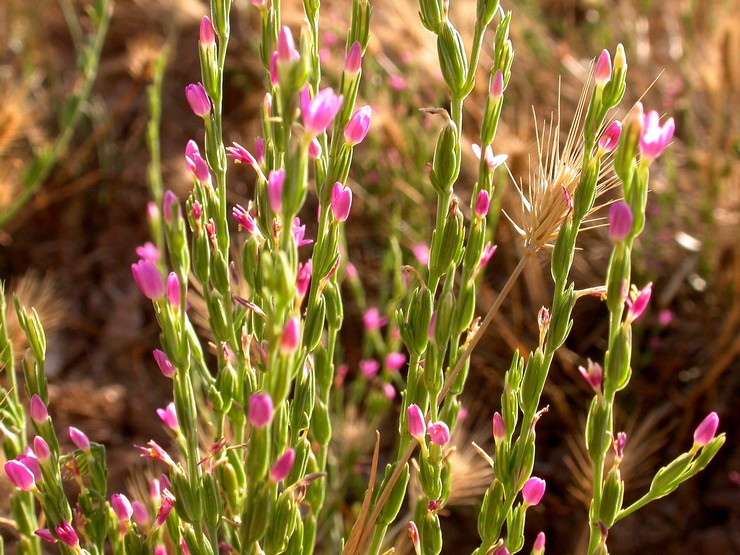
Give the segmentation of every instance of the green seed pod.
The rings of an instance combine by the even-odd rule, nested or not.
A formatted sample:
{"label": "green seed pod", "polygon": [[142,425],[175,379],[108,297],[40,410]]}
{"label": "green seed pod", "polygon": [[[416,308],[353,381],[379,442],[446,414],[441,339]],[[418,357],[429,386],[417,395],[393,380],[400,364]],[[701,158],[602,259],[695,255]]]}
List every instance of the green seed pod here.
{"label": "green seed pod", "polygon": [[450,264],[458,265],[463,253],[464,227],[462,214],[458,207],[457,198],[452,198],[450,205],[441,234],[437,235],[440,231],[439,229],[434,231],[430,255],[430,274],[434,276],[441,276],[448,272]]}
{"label": "green seed pod", "polygon": [[313,366],[314,372],[316,375],[316,384],[318,392],[322,398],[326,398],[333,382],[334,372],[334,367],[328,358],[328,354],[324,346],[319,345],[313,352],[314,359]]}
{"label": "green seed pod", "polygon": [[544,357],[542,350],[538,348],[530,357],[527,361],[524,372],[521,388],[520,404],[524,414],[534,415],[538,405],[547,375],[548,365]]}
{"label": "green seed pod", "polygon": [[219,493],[216,481],[213,475],[209,473],[205,473],[202,478],[202,495],[204,506],[204,518],[207,524],[211,529],[215,529],[219,524],[223,511],[223,502]]}
{"label": "green seed pod", "polygon": [[178,473],[171,473],[171,481],[173,488],[173,493],[176,499],[175,506],[177,513],[183,521],[193,524],[197,523],[200,518],[201,512],[198,491],[198,483],[192,484],[184,474]]}
{"label": "green seed pod", "polygon": [[420,539],[422,555],[439,555],[442,549],[442,545],[443,541],[441,528],[438,515],[434,512],[428,512],[423,521],[422,529],[420,531]]}
{"label": "green seed pod", "polygon": [[507,526],[506,547],[513,553],[517,553],[523,547],[524,541],[524,529],[526,510],[523,505],[519,505],[511,511],[511,515],[507,520]]}
{"label": "green seed pod", "polygon": [[330,328],[337,329],[341,328],[344,314],[343,313],[343,305],[341,300],[341,296],[338,285],[334,282],[329,282],[324,289],[324,296],[326,303],[326,311],[327,321]]}
{"label": "green seed pod", "polygon": [[419,463],[419,480],[422,490],[427,497],[435,500],[441,497],[442,486],[440,472],[440,463],[433,461],[428,452],[423,449]]}
{"label": "green seed pod", "polygon": [[270,427],[263,428],[253,428],[248,447],[246,451],[246,469],[252,483],[262,480],[267,474],[271,459],[269,445],[270,447]]}
{"label": "green seed pod", "polygon": [[332,434],[331,422],[326,405],[322,401],[318,401],[315,406],[311,422],[311,432],[313,437],[319,445],[325,446],[329,444]]}
{"label": "green seed pod", "polygon": [[275,508],[274,515],[270,521],[264,541],[264,549],[266,553],[282,553],[285,549],[292,535],[295,530],[297,521],[299,517],[296,504],[291,492],[283,492],[278,498]]}
{"label": "green seed pod", "polygon": [[626,88],[626,83],[627,63],[623,45],[620,43],[617,47],[614,59],[612,80],[605,87],[603,95],[603,100],[608,110],[609,109],[617,106],[622,99]]}
{"label": "green seed pod", "polygon": [[560,295],[555,296],[553,308],[551,314],[551,319],[549,325],[547,339],[547,351],[553,353],[563,344],[569,333],[573,323],[570,317],[571,313],[576,301],[576,296],[574,290],[574,285],[572,282],[569,287]]}
{"label": "green seed pod", "polygon": [[447,291],[438,302],[434,331],[434,340],[437,346],[440,350],[444,350],[450,338],[452,331],[453,316],[455,307],[455,301],[452,292]]}
{"label": "green seed pod", "polygon": [[430,177],[433,185],[438,194],[445,195],[451,192],[453,185],[459,174],[461,161],[459,137],[457,127],[445,111],[446,123],[439,133],[435,149]]}
{"label": "green seed pod", "polygon": [[268,487],[265,485],[254,485],[250,490],[245,497],[245,502],[241,517],[241,525],[239,528],[239,535],[241,546],[245,548],[257,541],[261,540],[267,529],[267,525],[273,517],[275,498],[277,490],[277,486]]}
{"label": "green seed pod", "polygon": [[725,434],[722,434],[716,437],[703,447],[695,461],[693,462],[689,471],[690,475],[692,476],[705,468],[724,444],[726,440]]}
{"label": "green seed pod", "polygon": [[611,444],[607,429],[610,418],[611,410],[611,406],[601,396],[595,396],[592,401],[588,415],[586,425],[586,446],[592,461],[598,461],[602,459]]}
{"label": "green seed pod", "polygon": [[418,356],[421,356],[426,350],[429,341],[428,332],[430,322],[433,309],[433,301],[431,291],[425,286],[420,286],[415,290],[408,308],[409,317],[408,322],[412,344],[408,346],[411,351]]}
{"label": "green seed pod", "polygon": [[442,24],[440,31],[437,38],[437,48],[441,71],[446,83],[453,95],[452,97],[461,95],[465,86],[468,70],[468,61],[466,57],[464,44],[461,35],[454,27],[450,21],[446,20]]}
{"label": "green seed pod", "polygon": [[238,505],[239,501],[238,497],[238,493],[242,491],[238,477],[233,465],[229,462],[223,462],[215,467],[214,471],[221,489],[221,494],[225,497],[229,512],[233,512]]}
{"label": "green seed pod", "polygon": [[479,0],[477,8],[477,20],[479,25],[486,26],[491,22],[499,6],[499,0]]}
{"label": "green seed pod", "polygon": [[688,469],[693,458],[692,453],[684,453],[678,457],[668,465],[660,469],[656,474],[651,484],[649,492],[654,498],[662,497],[672,492],[688,477],[683,475]]}
{"label": "green seed pod", "polygon": [[460,297],[456,306],[454,322],[454,333],[458,335],[463,333],[470,325],[473,319],[475,312],[475,303],[476,299],[475,290],[475,285],[472,281],[467,284],[462,286],[460,293]]}
{"label": "green seed pod", "polygon": [[601,502],[599,518],[609,529],[613,525],[616,517],[622,507],[624,492],[624,483],[621,478],[621,474],[618,468],[612,468],[608,474],[604,486]]}
{"label": "green seed pod", "polygon": [[349,46],[355,42],[359,42],[362,48],[363,54],[367,47],[369,36],[369,28],[372,11],[370,3],[366,0],[353,0],[351,23],[347,43]]}
{"label": "green seed pod", "polygon": [[315,304],[307,310],[307,317],[305,323],[303,340],[305,348],[309,352],[313,351],[319,345],[324,327],[324,322],[327,311],[324,294],[317,297]]}
{"label": "green seed pod", "polygon": [[[407,487],[410,475],[408,463],[404,463],[404,467],[391,491],[389,496],[378,517],[378,522],[380,525],[387,526],[395,520],[405,497]],[[381,487],[377,491],[383,491],[391,476],[395,467],[389,463],[386,467],[384,479]]]}
{"label": "green seed pod", "polygon": [[295,387],[294,400],[290,407],[291,413],[291,428],[294,433],[308,429],[310,424],[314,406],[316,392],[314,372],[305,370],[299,373],[299,377],[296,381]]}
{"label": "green seed pod", "polygon": [[420,0],[419,3],[420,12],[419,13],[421,21],[424,27],[434,34],[439,34],[442,21],[442,16],[443,10],[441,0]]}
{"label": "green seed pod", "polygon": [[604,393],[607,398],[611,398],[615,392],[625,387],[631,375],[630,361],[631,357],[631,327],[623,325],[619,328],[613,344],[610,350],[606,353],[604,373]]}
{"label": "green seed pod", "polygon": [[501,525],[504,519],[504,502],[505,488],[501,481],[495,479],[484,495],[483,501],[478,519],[478,531],[484,545],[492,545],[498,538]]}

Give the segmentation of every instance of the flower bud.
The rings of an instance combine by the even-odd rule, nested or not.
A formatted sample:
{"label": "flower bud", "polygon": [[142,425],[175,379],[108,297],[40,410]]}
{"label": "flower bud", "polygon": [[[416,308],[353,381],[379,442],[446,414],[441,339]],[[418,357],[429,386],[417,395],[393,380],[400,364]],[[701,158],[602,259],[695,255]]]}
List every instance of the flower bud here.
{"label": "flower bud", "polygon": [[391,352],[386,355],[385,360],[385,365],[389,370],[394,371],[399,371],[403,366],[406,362],[406,355],[402,353],[395,352]]}
{"label": "flower bud", "polygon": [[594,75],[595,83],[597,87],[604,87],[611,78],[612,67],[611,66],[611,59],[608,50],[604,49],[598,59],[595,66]]}
{"label": "flower bud", "polygon": [[300,60],[300,54],[296,48],[290,28],[285,25],[281,27],[278,37],[277,48],[277,60],[281,63],[294,63]]}
{"label": "flower bud", "polygon": [[136,263],[131,265],[132,274],[137,285],[143,294],[148,298],[152,300],[157,300],[163,298],[165,291],[165,285],[159,270],[149,260],[140,260]]}
{"label": "flower bud", "polygon": [[202,84],[199,81],[198,83],[188,85],[185,90],[186,98],[194,114],[202,118],[206,118],[210,114],[211,108],[211,102]]}
{"label": "flower bud", "polygon": [[355,76],[361,70],[362,54],[362,48],[359,41],[355,41],[350,48],[346,56],[344,68],[345,73],[350,76]]}
{"label": "flower bud", "polygon": [[694,445],[703,447],[708,444],[715,436],[719,423],[719,418],[716,412],[712,412],[699,424],[694,433]]}
{"label": "flower bud", "polygon": [[158,249],[153,243],[148,241],[143,244],[143,245],[136,247],[135,251],[137,255],[142,259],[148,260],[156,265],[160,261],[161,255]]}
{"label": "flower bud", "polygon": [[612,152],[616,148],[621,134],[622,126],[621,122],[615,120],[609,124],[602,134],[598,142],[600,150],[604,153]]}
{"label": "flower bud", "polygon": [[352,192],[350,188],[342,185],[340,182],[336,182],[332,190],[331,201],[331,207],[334,218],[338,222],[342,222],[347,220],[351,208],[352,200]]}
{"label": "flower bud", "polygon": [[543,555],[545,550],[546,538],[544,532],[539,532],[537,536],[533,545],[532,555]]}
{"label": "flower bud", "polygon": [[502,71],[498,68],[491,78],[490,82],[489,91],[489,95],[492,99],[497,100],[502,96],[504,89],[504,77]]}
{"label": "flower bud", "polygon": [[273,403],[269,394],[265,392],[266,393],[255,393],[249,397],[249,411],[248,418],[250,423],[257,428],[263,428],[271,423],[273,415]]}
{"label": "flower bud", "polygon": [[629,308],[626,318],[626,323],[632,323],[640,317],[646,308],[651,296],[652,286],[652,281],[640,290],[634,301],[627,300],[627,304]]}
{"label": "flower bud", "polygon": [[310,158],[315,160],[321,157],[322,153],[322,148],[320,143],[318,139],[315,137],[310,140],[308,150],[308,154]]}
{"label": "flower bud", "polygon": [[79,545],[79,540],[77,535],[73,527],[67,521],[63,519],[60,524],[55,530],[55,532],[59,540],[60,541],[71,547],[75,547]]}
{"label": "flower bud", "polygon": [[170,304],[175,307],[179,307],[180,303],[180,284],[178,276],[175,272],[170,272],[167,279],[166,284],[166,290],[167,298]]}
{"label": "flower bud", "polygon": [[494,440],[497,445],[505,439],[507,434],[505,424],[501,415],[499,412],[495,412],[493,416],[492,423],[492,433]]}
{"label": "flower bud", "polygon": [[200,24],[199,41],[200,46],[206,48],[211,48],[215,47],[215,35],[213,27],[210,20],[206,15],[202,19]]}
{"label": "flower bud", "polygon": [[281,339],[280,346],[281,351],[285,354],[291,354],[296,351],[300,342],[300,326],[299,317],[293,316],[286,322]]}
{"label": "flower bud", "polygon": [[481,190],[478,195],[476,199],[475,206],[474,210],[477,217],[484,218],[487,214],[489,210],[490,204],[490,194],[485,190]]}
{"label": "flower bud", "polygon": [[311,135],[317,135],[324,132],[334,119],[338,113],[342,104],[342,97],[336,95],[331,88],[326,88],[317,93],[313,99],[310,98],[310,92],[307,85],[301,93],[301,113],[305,129]]}
{"label": "flower bud", "polygon": [[536,477],[531,477],[525,484],[522,489],[522,495],[525,505],[532,506],[539,504],[545,492],[546,484],[544,480]]}
{"label": "flower bud", "polygon": [[118,518],[121,522],[130,520],[134,512],[133,508],[127,497],[122,494],[115,494],[111,496],[110,503],[111,507]]}
{"label": "flower bud", "polygon": [[270,477],[273,482],[281,482],[287,477],[291,470],[295,461],[295,452],[292,448],[288,448],[284,453],[273,465],[270,471]]}
{"label": "flower bud", "polygon": [[350,146],[354,146],[363,141],[369,131],[372,113],[372,108],[369,106],[363,106],[355,111],[344,130],[344,136],[346,141]]}
{"label": "flower bud", "polygon": [[58,540],[53,535],[49,529],[38,529],[33,532],[38,537],[43,541],[47,543],[55,544]]}
{"label": "flower bud", "polygon": [[632,231],[633,219],[632,212],[627,202],[619,201],[611,205],[608,216],[609,226],[609,234],[612,241],[617,242],[624,240]]}
{"label": "flower bud", "polygon": [[669,118],[661,127],[659,113],[653,110],[644,116],[642,132],[639,142],[639,149],[642,157],[649,162],[660,156],[672,139],[675,129],[675,123],[673,117]]}
{"label": "flower bud", "polygon": [[46,406],[39,396],[34,394],[31,399],[30,404],[30,413],[32,420],[38,424],[42,424],[46,422],[49,418],[48,411]]}
{"label": "flower bud", "polygon": [[380,364],[377,360],[373,359],[364,359],[359,361],[358,365],[361,373],[368,380],[373,378],[379,372],[380,368]]}
{"label": "flower bud", "polygon": [[273,212],[277,213],[281,212],[282,206],[282,196],[285,177],[285,169],[278,169],[270,172],[268,180],[268,192],[269,202]]}
{"label": "flower bud", "polygon": [[83,432],[78,429],[74,427],[69,427],[68,431],[69,437],[73,444],[79,449],[84,451],[89,450],[90,446],[90,442],[87,436]]}
{"label": "flower bud", "polygon": [[42,462],[47,460],[51,454],[49,446],[47,442],[40,436],[35,436],[33,442],[33,450],[38,460]]}
{"label": "flower bud", "polygon": [[410,435],[420,441],[422,441],[426,433],[426,427],[423,415],[420,408],[415,404],[408,406],[407,413],[408,426]]}
{"label": "flower bud", "polygon": [[170,402],[165,409],[160,408],[156,409],[156,413],[164,424],[169,428],[174,431],[178,429],[178,421],[175,407],[175,403]]}
{"label": "flower bud", "polygon": [[165,353],[161,350],[155,349],[152,354],[161,372],[164,376],[168,378],[172,378],[175,374],[176,370]]}

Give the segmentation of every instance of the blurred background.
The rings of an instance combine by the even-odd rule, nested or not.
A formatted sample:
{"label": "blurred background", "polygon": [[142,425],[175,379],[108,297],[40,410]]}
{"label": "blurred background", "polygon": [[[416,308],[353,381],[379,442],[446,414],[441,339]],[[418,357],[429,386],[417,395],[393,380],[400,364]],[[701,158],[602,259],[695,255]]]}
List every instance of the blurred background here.
{"label": "blurred background", "polygon": [[[618,119],[641,97],[645,107],[676,118],[675,141],[653,167],[647,226],[635,249],[634,283],[654,282],[651,306],[635,328],[633,381],[620,399],[617,424],[630,435],[622,468],[629,501],[639,497],[657,469],[690,446],[693,428],[709,411],[718,411],[728,442],[708,469],[673,493],[613,528],[609,543],[611,553],[740,553],[740,449],[737,442],[740,338],[740,261],[738,252],[740,201],[740,6],[731,0],[693,1],[526,0],[502,5],[513,12],[511,31],[515,60],[494,151],[509,154],[508,164],[514,179],[526,179],[530,159],[536,159],[535,127],[560,108],[567,128],[593,57],[623,42],[629,64],[627,92]],[[153,410],[166,404],[171,393],[150,356],[159,333],[148,301],[138,292],[130,273],[135,247],[147,241],[148,91],[158,57],[165,61],[162,101],[161,143],[163,183],[184,201],[192,185],[182,159],[189,138],[202,139],[202,123],[189,109],[183,92],[186,84],[200,80],[197,50],[198,25],[208,6],[196,0],[116,0],[108,32],[98,44],[90,42],[101,22],[84,0],[4,0],[0,8],[0,276],[27,306],[36,306],[47,329],[52,414],[59,431],[74,423],[108,448],[112,490],[121,490],[139,461],[132,444],[168,440]],[[351,181],[356,202],[347,229],[349,258],[359,269],[370,303],[381,288],[388,228],[394,228],[406,262],[414,246],[429,240],[434,195],[425,172],[438,128],[418,108],[446,105],[434,40],[418,21],[416,2],[409,0],[376,0],[359,104],[370,103],[375,111],[370,137],[356,150]],[[544,504],[529,512],[527,547],[538,530],[547,532],[549,553],[579,553],[586,533],[590,477],[581,434],[591,394],[576,370],[589,357],[602,362],[608,326],[606,308],[596,299],[585,299],[576,306],[573,333],[557,357],[543,400],[551,409],[538,425],[536,474],[548,480]],[[475,354],[464,402],[469,414],[457,436],[487,442],[491,416],[500,407],[501,381],[515,348],[527,352],[537,345],[536,313],[552,299],[547,253],[529,266]],[[257,110],[264,94],[264,71],[258,59],[259,17],[248,1],[241,0],[234,5],[225,88],[225,140],[250,146],[260,130]],[[464,441],[458,440],[460,464],[455,490],[461,492],[443,513],[448,552],[475,546],[477,503],[491,477]],[[322,7],[322,52],[326,84],[336,84],[343,61],[349,2],[324,0]],[[611,244],[597,219],[592,230],[582,234],[572,276],[578,289],[603,284]],[[483,278],[478,309],[483,312],[517,262],[517,235],[504,218],[495,235],[499,248]],[[483,53],[477,88],[467,103],[463,130],[468,143],[476,142],[487,86],[492,36]],[[450,18],[470,44],[476,0],[452,0]],[[254,175],[240,166],[229,169],[232,201],[251,195]],[[344,343],[352,366],[352,339],[362,328],[362,311],[350,304],[346,310]],[[468,148],[457,192],[467,205],[475,177],[475,160]],[[516,212],[517,199],[509,177],[499,170],[496,181],[506,209]],[[287,23],[299,30],[301,2],[283,0]],[[24,350],[18,333],[16,351]]]}

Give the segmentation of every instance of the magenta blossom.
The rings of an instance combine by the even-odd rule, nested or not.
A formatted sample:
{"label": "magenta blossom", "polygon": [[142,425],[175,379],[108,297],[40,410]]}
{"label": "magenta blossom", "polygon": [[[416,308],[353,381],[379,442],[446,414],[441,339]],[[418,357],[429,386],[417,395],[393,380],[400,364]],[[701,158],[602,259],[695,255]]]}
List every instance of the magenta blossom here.
{"label": "magenta blossom", "polygon": [[317,135],[325,131],[332,122],[338,113],[342,103],[342,97],[336,95],[331,88],[326,88],[317,93],[315,97],[311,100],[308,84],[303,90],[301,94],[301,109],[304,126],[310,135]]}
{"label": "magenta blossom", "polygon": [[169,428],[175,432],[179,427],[175,406],[173,402],[170,402],[164,409],[160,408],[156,409],[156,413],[164,424]]}
{"label": "magenta blossom", "polygon": [[32,420],[38,424],[42,424],[48,420],[49,416],[48,411],[46,406],[42,400],[38,395],[34,394],[31,399],[30,404],[30,412]]}
{"label": "magenta blossom", "polygon": [[134,511],[130,502],[126,496],[122,494],[112,494],[110,502],[111,507],[118,518],[122,522],[130,520]]}
{"label": "magenta blossom", "polygon": [[652,281],[639,291],[636,298],[632,301],[627,297],[626,303],[629,308],[626,318],[626,323],[631,323],[638,319],[642,315],[646,308],[650,299],[652,290]]}
{"label": "magenta blossom", "polygon": [[423,415],[420,408],[415,404],[413,404],[408,407],[407,412],[408,427],[410,435],[420,441],[422,441],[426,433],[426,426]]}
{"label": "magenta blossom", "polygon": [[363,318],[363,322],[366,330],[375,330],[379,329],[383,326],[388,323],[388,318],[381,316],[379,311],[376,307],[371,307],[364,313]]}
{"label": "magenta blossom", "polygon": [[642,131],[639,142],[640,155],[649,163],[656,158],[663,152],[670,142],[673,136],[675,129],[675,123],[673,117],[669,118],[661,127],[659,113],[653,110],[643,116],[643,122]]}
{"label": "magenta blossom", "polygon": [[294,315],[287,322],[284,327],[281,339],[280,346],[281,351],[286,354],[293,354],[297,349],[300,342],[300,319]]}
{"label": "magenta blossom", "polygon": [[385,364],[388,369],[392,371],[398,371],[402,368],[406,361],[406,355],[402,353],[395,352],[391,352],[386,355],[385,360]]}
{"label": "magenta blossom", "polygon": [[503,418],[499,412],[495,412],[493,416],[492,423],[492,433],[494,440],[496,444],[500,443],[504,438],[505,440],[507,434],[505,424]]}
{"label": "magenta blossom", "polygon": [[255,393],[250,396],[249,403],[249,409],[248,418],[250,423],[257,428],[262,428],[268,425],[272,421],[274,407],[271,397],[269,393],[263,392],[265,393]]}
{"label": "magenta blossom", "polygon": [[277,61],[281,63],[293,63],[300,60],[300,54],[296,48],[290,28],[285,25],[281,27],[278,37],[277,50]]}
{"label": "magenta blossom", "polygon": [[474,210],[477,217],[484,218],[488,213],[490,205],[490,194],[485,190],[481,190],[476,198]]}
{"label": "magenta blossom", "polygon": [[276,213],[281,212],[282,206],[282,195],[285,178],[285,169],[278,169],[270,172],[268,180],[268,195],[271,208]]}
{"label": "magenta blossom", "polygon": [[536,477],[531,477],[525,484],[522,489],[522,494],[525,506],[533,506],[539,504],[545,492],[546,484],[544,480]]}
{"label": "magenta blossom", "polygon": [[164,376],[168,378],[172,378],[175,374],[176,370],[167,356],[162,350],[155,349],[152,354],[161,372]]}
{"label": "magenta blossom", "polygon": [[24,464],[20,461],[16,460],[10,460],[4,464],[5,473],[12,484],[23,491],[31,491],[35,486],[35,477],[33,472]]}
{"label": "magenta blossom", "polygon": [[151,242],[147,242],[142,245],[135,248],[135,253],[142,259],[147,260],[156,265],[160,261],[161,255],[158,248]]}
{"label": "magenta blossom", "polygon": [[199,32],[199,43],[201,47],[207,48],[211,48],[215,47],[215,35],[214,30],[212,24],[210,20],[207,16],[204,16],[201,21]]}
{"label": "magenta blossom", "polygon": [[73,444],[79,449],[85,451],[89,450],[90,446],[90,442],[87,436],[82,431],[77,428],[73,427],[69,427],[68,431],[69,437]]}
{"label": "magenta blossom", "polygon": [[625,201],[618,201],[611,205],[608,216],[609,226],[609,234],[612,240],[616,242],[624,240],[632,231],[633,217],[630,207]]}
{"label": "magenta blossom", "polygon": [[598,142],[599,148],[602,153],[608,153],[613,151],[616,147],[620,138],[622,129],[622,125],[620,121],[612,121],[603,132]]}
{"label": "magenta blossom", "polygon": [[71,547],[76,547],[79,543],[79,539],[73,527],[66,520],[62,520],[59,526],[55,530],[58,540]]}
{"label": "magenta blossom", "polygon": [[362,49],[359,42],[355,41],[350,48],[346,56],[344,69],[345,73],[351,76],[354,76],[358,74],[361,67],[362,57]]}
{"label": "magenta blossom", "polygon": [[370,379],[374,377],[378,373],[380,368],[380,364],[377,360],[373,359],[364,359],[359,361],[359,368],[361,372],[366,379]]}
{"label": "magenta blossom", "polygon": [[432,443],[442,447],[450,441],[450,431],[446,423],[439,421],[440,422],[430,423],[427,428],[427,432],[428,432]]}
{"label": "magenta blossom", "polygon": [[594,79],[597,87],[603,87],[608,83],[611,78],[612,67],[610,55],[608,50],[604,49],[597,60],[594,71]]}

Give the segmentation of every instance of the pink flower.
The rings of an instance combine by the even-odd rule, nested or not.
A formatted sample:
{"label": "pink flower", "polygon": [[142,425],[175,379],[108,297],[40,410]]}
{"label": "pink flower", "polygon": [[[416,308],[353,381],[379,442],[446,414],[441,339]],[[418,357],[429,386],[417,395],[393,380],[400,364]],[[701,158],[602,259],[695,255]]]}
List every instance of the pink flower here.
{"label": "pink flower", "polygon": [[359,368],[361,372],[366,379],[370,379],[374,377],[378,372],[380,368],[380,364],[377,360],[373,359],[364,359],[359,361]]}
{"label": "pink flower", "polygon": [[490,194],[485,190],[481,190],[477,196],[475,205],[474,210],[477,217],[482,218],[486,216],[489,210],[490,204]]}
{"label": "pink flower", "polygon": [[391,352],[386,355],[385,360],[385,364],[388,369],[392,371],[398,371],[402,368],[406,361],[406,355],[402,353],[395,352]]}
{"label": "pink flower", "polygon": [[215,47],[215,35],[213,27],[210,20],[207,16],[204,16],[201,21],[200,25],[199,34],[199,43],[201,47],[207,48],[211,48]]}
{"label": "pink flower", "polygon": [[497,246],[493,245],[489,241],[483,248],[480,260],[477,268],[483,268],[488,263],[495,253]]}
{"label": "pink flower", "polygon": [[180,210],[179,201],[177,197],[171,190],[167,190],[164,194],[163,199],[163,208],[162,212],[164,220],[167,224],[172,223],[173,214],[177,211],[177,215],[180,216]]}
{"label": "pink flower", "polygon": [[440,421],[435,423],[430,423],[427,429],[432,443],[442,447],[450,441],[450,431],[446,423]]}
{"label": "pink flower", "polygon": [[211,102],[202,84],[200,83],[188,85],[185,90],[186,97],[192,111],[199,117],[205,118],[210,114],[211,108]]}
{"label": "pink flower", "polygon": [[417,555],[420,554],[420,540],[419,531],[417,525],[413,521],[409,521],[408,534]]}
{"label": "pink flower", "polygon": [[158,510],[154,525],[155,529],[160,527],[166,520],[176,501],[175,497],[168,489],[164,488],[161,491],[162,502]]}
{"label": "pink flower", "polygon": [[35,486],[35,477],[33,472],[23,463],[17,460],[10,460],[5,463],[4,468],[6,475],[12,484],[23,491],[31,491]]}
{"label": "pink flower", "polygon": [[344,130],[344,136],[347,143],[352,146],[356,145],[363,141],[369,130],[371,121],[372,111],[371,106],[363,106],[355,111]]}
{"label": "pink flower", "polygon": [[594,76],[596,87],[603,87],[608,83],[611,78],[611,74],[612,70],[610,54],[606,49],[604,49],[597,60],[594,71]]}
{"label": "pink flower", "polygon": [[663,152],[670,142],[673,136],[675,129],[675,122],[671,116],[661,127],[659,113],[653,110],[643,117],[643,122],[642,131],[639,142],[640,153],[649,163],[656,158]]}
{"label": "pink flower", "polygon": [[632,301],[628,298],[626,302],[629,308],[626,318],[626,323],[631,323],[638,319],[643,313],[647,306],[651,296],[652,288],[652,281],[640,290],[634,301]]}
{"label": "pink flower", "polygon": [[694,445],[703,447],[708,444],[715,436],[719,423],[719,418],[716,412],[712,412],[699,424],[694,433]]}
{"label": "pink flower", "polygon": [[612,121],[602,134],[598,142],[600,150],[604,153],[612,152],[616,147],[620,138],[622,129],[622,125],[620,121]]}
{"label": "pink flower", "polygon": [[126,521],[130,520],[134,512],[132,505],[126,496],[122,494],[113,494],[110,501],[111,507],[120,521]]}
{"label": "pink flower", "polygon": [[90,442],[87,436],[83,432],[78,429],[74,427],[69,427],[68,431],[69,437],[73,444],[79,449],[85,451],[89,450],[90,446]]}
{"label": "pink flower", "polygon": [[281,351],[285,354],[293,354],[298,348],[300,341],[300,325],[299,318],[293,315],[286,323],[284,327],[281,339],[280,346]]}
{"label": "pink flower", "polygon": [[146,525],[150,521],[150,517],[148,509],[140,502],[135,500],[131,502],[133,513],[133,518],[136,523],[140,525]]}
{"label": "pink flower", "polygon": [[268,180],[268,194],[270,206],[275,213],[281,212],[282,206],[282,195],[285,178],[285,169],[278,169],[270,172]]}
{"label": "pink flower", "polygon": [[596,391],[600,390],[603,378],[603,372],[602,368],[598,363],[594,363],[591,359],[588,359],[587,368],[579,366],[578,370],[590,386]]}
{"label": "pink flower", "polygon": [[347,220],[350,212],[352,201],[352,192],[350,188],[342,185],[340,182],[336,182],[332,190],[331,201],[331,207],[334,218],[338,222],[343,222]]}
{"label": "pink flower", "polygon": [[506,162],[508,155],[504,154],[494,155],[491,145],[486,146],[485,151],[482,152],[481,147],[476,144],[472,144],[471,147],[476,158],[480,159],[482,153],[485,162],[491,172],[493,171],[498,167]]}
{"label": "pink flower", "polygon": [[190,140],[186,145],[185,162],[188,169],[198,181],[204,184],[210,184],[211,180],[210,169],[206,161],[202,158],[197,145],[194,141]]}
{"label": "pink flower", "polygon": [[40,538],[43,542],[54,544],[58,541],[53,535],[49,529],[42,529],[34,530],[34,534]]}
{"label": "pink flower", "polygon": [[159,445],[152,440],[148,442],[146,447],[136,445],[135,447],[141,451],[141,457],[144,458],[163,462],[171,468],[178,471],[177,465],[167,452]]}
{"label": "pink flower", "polygon": [[504,81],[503,74],[501,70],[497,70],[492,77],[490,82],[489,91],[489,96],[494,99],[498,99],[502,96],[504,89]]}
{"label": "pink flower", "polygon": [[232,210],[232,216],[236,219],[238,224],[242,227],[249,233],[259,238],[263,237],[254,218],[248,210],[237,204]]}
{"label": "pink flower", "polygon": [[77,535],[73,527],[67,521],[63,519],[60,524],[55,530],[57,536],[60,541],[71,547],[75,547],[79,544],[79,540]]}
{"label": "pink flower", "polygon": [[175,374],[176,370],[165,353],[161,350],[155,349],[152,354],[161,372],[164,376],[168,378],[172,378]]}
{"label": "pink flower", "polygon": [[161,256],[159,251],[157,247],[151,242],[147,242],[142,245],[135,248],[135,253],[142,259],[147,260],[156,265],[160,260]]}
{"label": "pink flower", "polygon": [[532,477],[523,485],[522,494],[524,500],[524,504],[528,506],[535,506],[540,502],[545,492],[546,484],[544,480],[536,477]]}
{"label": "pink flower", "polygon": [[360,71],[362,59],[362,49],[359,42],[355,41],[350,48],[346,56],[344,68],[345,73],[351,76],[357,75]]}
{"label": "pink flower", "polygon": [[389,84],[390,88],[396,91],[402,91],[406,89],[408,85],[407,80],[401,75],[395,73],[390,76],[389,80]]}
{"label": "pink flower", "polygon": [[273,403],[269,393],[255,393],[250,396],[249,403],[249,411],[248,418],[250,423],[257,428],[262,428],[266,426],[271,422],[273,415]]}
{"label": "pink flower", "polygon": [[492,423],[492,433],[494,440],[496,444],[500,443],[505,438],[507,434],[505,424],[503,418],[499,412],[495,412],[493,416]]}
{"label": "pink flower", "polygon": [[160,408],[156,409],[156,413],[164,424],[169,428],[174,431],[178,429],[178,421],[175,406],[173,402],[170,402],[165,409]]}
{"label": "pink flower", "polygon": [[31,399],[30,404],[30,414],[33,421],[39,424],[43,424],[47,421],[49,417],[47,407],[38,395],[34,394]]}
{"label": "pink flower", "polygon": [[256,158],[242,146],[236,142],[232,142],[232,146],[225,149],[228,156],[235,160],[235,162],[249,165],[256,169],[259,168]]}
{"label": "pink flower", "polygon": [[382,387],[384,396],[389,400],[393,400],[396,396],[396,391],[393,385],[389,383],[385,383]]}
{"label": "pink flower", "polygon": [[331,88],[326,88],[322,90],[311,100],[308,84],[303,90],[301,96],[301,109],[304,126],[309,134],[313,135],[317,135],[325,131],[332,122],[338,113],[342,103],[342,97],[335,94]]}
{"label": "pink flower", "polygon": [[383,326],[388,322],[388,318],[381,316],[378,309],[374,307],[371,307],[364,313],[363,318],[364,325],[367,330],[375,330],[379,329]]}
{"label": "pink flower", "polygon": [[273,482],[280,482],[286,479],[290,472],[295,461],[295,452],[292,448],[288,448],[284,453],[273,465],[270,471],[270,477]]}
{"label": "pink flower", "polygon": [[408,426],[410,435],[420,441],[422,441],[426,433],[426,427],[423,415],[420,408],[415,404],[408,406],[407,413]]}
{"label": "pink flower", "polygon": [[305,234],[306,226],[301,224],[300,218],[296,217],[293,221],[292,231],[296,245],[296,247],[300,247],[312,244],[314,240],[308,239],[304,239]]}
{"label": "pink flower", "polygon": [[625,201],[618,201],[611,205],[608,216],[609,224],[609,234],[612,240],[616,242],[624,240],[632,231],[633,217],[630,207]]}
{"label": "pink flower", "polygon": [[269,65],[269,71],[270,83],[273,87],[277,87],[279,85],[278,62],[278,55],[277,50],[271,54]]}
{"label": "pink flower", "polygon": [[136,263],[131,265],[132,274],[137,285],[143,294],[148,298],[152,300],[157,300],[163,298],[165,291],[165,285],[161,274],[154,264],[147,260],[140,260]]}

